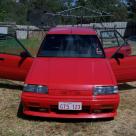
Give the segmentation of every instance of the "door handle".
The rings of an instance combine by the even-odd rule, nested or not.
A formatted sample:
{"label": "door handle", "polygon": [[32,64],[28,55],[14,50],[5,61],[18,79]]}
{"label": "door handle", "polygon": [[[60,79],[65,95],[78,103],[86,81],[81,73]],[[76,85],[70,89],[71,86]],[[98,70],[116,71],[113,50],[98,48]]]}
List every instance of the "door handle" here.
{"label": "door handle", "polygon": [[4,58],[0,58],[0,61],[6,60]]}

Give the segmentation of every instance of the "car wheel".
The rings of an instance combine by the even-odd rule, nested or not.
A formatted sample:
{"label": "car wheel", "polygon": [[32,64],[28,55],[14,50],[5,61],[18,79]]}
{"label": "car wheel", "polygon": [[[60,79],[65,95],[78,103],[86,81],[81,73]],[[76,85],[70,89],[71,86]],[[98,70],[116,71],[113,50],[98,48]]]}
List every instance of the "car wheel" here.
{"label": "car wheel", "polygon": [[23,118],[24,117],[23,110],[23,105],[21,101],[18,108],[17,117],[19,118]]}

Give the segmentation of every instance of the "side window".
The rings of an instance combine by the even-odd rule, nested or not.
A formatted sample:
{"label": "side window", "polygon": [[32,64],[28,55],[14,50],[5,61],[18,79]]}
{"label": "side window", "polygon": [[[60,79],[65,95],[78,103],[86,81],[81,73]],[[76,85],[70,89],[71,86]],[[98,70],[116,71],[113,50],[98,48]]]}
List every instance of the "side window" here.
{"label": "side window", "polygon": [[106,48],[115,47],[119,46],[118,40],[116,34],[115,36],[115,31],[103,31],[99,34],[101,34],[101,39],[103,43],[103,47]]}
{"label": "side window", "polygon": [[25,51],[24,50],[21,46],[16,40],[15,38],[7,35],[2,36],[1,34],[0,39],[0,53],[6,54],[17,55],[19,56],[21,52]]}
{"label": "side window", "polygon": [[125,41],[118,32],[116,32],[116,36],[118,40],[119,46],[121,46],[126,44]]}

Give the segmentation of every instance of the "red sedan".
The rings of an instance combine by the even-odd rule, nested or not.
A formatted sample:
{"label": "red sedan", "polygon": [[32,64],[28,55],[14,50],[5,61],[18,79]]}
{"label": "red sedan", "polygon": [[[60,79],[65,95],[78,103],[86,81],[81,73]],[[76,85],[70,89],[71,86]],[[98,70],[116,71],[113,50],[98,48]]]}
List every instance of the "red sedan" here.
{"label": "red sedan", "polygon": [[[43,41],[36,58],[32,58],[31,55],[17,39],[16,40],[17,42],[15,50],[13,45],[10,50],[6,50],[6,48],[2,48],[4,52],[0,52],[0,77],[9,79],[25,81],[25,83],[21,98],[20,110],[22,114],[34,116],[57,118],[112,118],[116,116],[119,103],[119,95],[118,91],[117,82],[123,82],[132,81],[136,80],[136,64],[135,66],[136,57],[134,56],[125,57],[120,51],[121,48],[114,52],[111,58],[106,58],[102,45],[98,38],[96,33],[93,29],[85,28],[65,27],[67,28],[54,28],[50,30]],[[6,36],[6,39],[12,40],[11,36]]]}
{"label": "red sedan", "polygon": [[21,97],[21,101],[23,106],[23,113],[27,115],[38,116],[42,117],[65,118],[98,118],[115,117],[116,113],[119,102],[119,98],[118,89],[115,77],[112,71],[109,61],[105,58],[105,54],[101,44],[97,36],[95,31],[91,29],[79,28],[52,28],[48,33],[42,44],[36,59],[35,59],[28,75],[26,79],[24,89]]}

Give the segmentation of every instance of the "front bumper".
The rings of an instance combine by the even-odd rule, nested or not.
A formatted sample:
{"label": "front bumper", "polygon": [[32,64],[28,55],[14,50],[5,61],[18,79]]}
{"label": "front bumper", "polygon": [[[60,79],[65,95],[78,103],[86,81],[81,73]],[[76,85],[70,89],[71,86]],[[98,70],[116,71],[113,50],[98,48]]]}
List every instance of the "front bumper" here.
{"label": "front bumper", "polygon": [[[94,97],[88,96],[84,97],[78,96],[68,96],[43,96],[43,97],[36,95],[27,95],[27,93],[23,93],[21,97],[21,99],[23,106],[23,113],[26,115],[42,117],[53,118],[75,118],[73,119],[82,118],[88,118],[92,119],[99,118],[111,118],[116,116],[117,114],[117,109],[119,102],[119,95],[103,96]],[[83,108],[81,111],[62,111],[58,110],[58,102],[82,102]]]}

